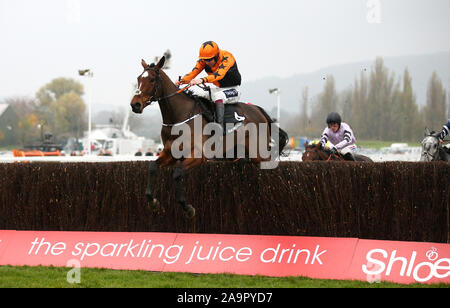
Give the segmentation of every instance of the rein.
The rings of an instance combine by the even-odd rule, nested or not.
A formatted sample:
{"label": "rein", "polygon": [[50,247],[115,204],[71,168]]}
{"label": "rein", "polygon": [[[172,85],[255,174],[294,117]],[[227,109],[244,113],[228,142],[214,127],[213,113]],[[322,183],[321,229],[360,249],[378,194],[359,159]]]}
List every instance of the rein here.
{"label": "rein", "polygon": [[[135,92],[135,95],[140,95],[142,100],[142,95],[144,94],[150,97],[147,101],[143,102],[146,104],[150,104],[155,101],[158,101],[167,99],[179,94],[183,92],[192,86],[193,85],[189,85],[173,93],[163,97],[155,98],[155,97],[160,85],[161,79],[159,71],[154,70],[157,75],[155,88],[152,94],[148,92],[142,91],[138,88]],[[143,71],[147,71],[151,69],[150,68],[148,68]]]}
{"label": "rein", "polygon": [[438,148],[434,156],[427,151],[423,151],[422,154],[423,155],[427,157],[429,160],[430,158],[432,159],[428,161],[434,161],[438,160],[440,153],[440,151],[441,147],[442,149],[441,142],[438,137],[431,135],[430,135],[427,137],[432,137],[438,140]]}
{"label": "rein", "polygon": [[[338,153],[339,154],[331,154],[329,155],[327,160],[325,161],[329,161],[333,158],[331,157],[334,157],[340,160],[344,160],[342,156]],[[306,149],[305,152],[310,152],[316,154],[319,158],[320,160],[320,155],[317,150],[313,149]],[[323,153],[325,153],[324,150]]]}
{"label": "rein", "polygon": [[[155,98],[156,95],[160,86],[161,80],[162,80],[160,74],[159,70],[153,70],[156,74],[156,82],[154,91],[151,93],[142,91],[139,89],[136,90],[135,95],[140,95],[142,102],[143,100],[142,95],[144,94],[150,97],[144,104],[150,104],[155,101],[161,101],[175,96],[182,93],[191,87],[193,85],[188,85],[181,89],[175,92],[168,95]],[[201,116],[201,112],[196,114],[181,122],[176,123],[172,124],[162,123],[162,126],[167,127],[173,127],[181,125],[186,123],[200,116]],[[209,90],[208,86],[202,87],[199,85],[197,85],[205,90]],[[147,67],[144,71],[148,71],[153,69],[151,67]],[[197,103],[196,106],[197,108]]]}
{"label": "rein", "polygon": [[316,150],[311,149],[306,149],[305,152],[308,152],[313,153],[317,155],[319,154],[315,151]]}
{"label": "rein", "polygon": [[314,153],[318,159],[316,160],[322,160],[320,155],[317,150],[311,148],[307,148],[305,151],[306,154],[306,152],[313,153]]}
{"label": "rein", "polygon": [[157,99],[154,99],[157,101],[167,99],[179,94],[185,91],[191,87],[193,85],[189,85],[175,92],[164,97],[161,97]]}
{"label": "rein", "polygon": [[344,160],[344,159],[341,155],[340,153],[336,154],[330,154],[327,160],[328,161],[330,161],[333,156],[338,159],[340,160]]}

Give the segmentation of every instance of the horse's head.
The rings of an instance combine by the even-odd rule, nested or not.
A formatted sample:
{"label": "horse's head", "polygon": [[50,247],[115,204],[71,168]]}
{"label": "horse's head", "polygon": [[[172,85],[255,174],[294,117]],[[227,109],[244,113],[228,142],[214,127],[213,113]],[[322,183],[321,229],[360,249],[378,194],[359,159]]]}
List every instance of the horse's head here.
{"label": "horse's head", "polygon": [[323,158],[321,156],[319,151],[322,151],[320,142],[314,143],[310,145],[308,142],[305,142],[305,151],[302,156],[302,161],[310,161],[323,160]]}
{"label": "horse's head", "polygon": [[137,77],[137,88],[133,97],[130,104],[133,112],[138,113],[142,113],[145,107],[149,106],[153,101],[157,100],[156,98],[161,96],[161,82],[160,71],[163,66],[165,61],[165,57],[163,56],[156,65],[152,63],[149,65],[142,59],[141,64],[145,70]]}
{"label": "horse's head", "polygon": [[425,130],[425,137],[422,142],[422,151],[420,161],[430,161],[437,160],[439,156],[440,141],[439,140],[439,133],[435,133],[434,131],[431,131],[431,133],[427,127]]}

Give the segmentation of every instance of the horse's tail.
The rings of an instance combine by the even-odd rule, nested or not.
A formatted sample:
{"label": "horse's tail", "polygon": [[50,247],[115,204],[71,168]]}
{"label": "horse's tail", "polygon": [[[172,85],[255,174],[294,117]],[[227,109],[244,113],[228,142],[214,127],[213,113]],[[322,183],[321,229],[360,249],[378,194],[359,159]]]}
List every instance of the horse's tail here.
{"label": "horse's tail", "polygon": [[[289,138],[288,134],[284,130],[279,127],[278,128],[279,132],[278,147],[279,151],[279,155],[281,155],[283,152],[284,147],[286,146],[289,140]],[[274,121],[262,107],[256,105],[263,114],[267,120],[269,124],[275,123]],[[272,134],[271,129],[271,125],[269,125],[270,135]]]}

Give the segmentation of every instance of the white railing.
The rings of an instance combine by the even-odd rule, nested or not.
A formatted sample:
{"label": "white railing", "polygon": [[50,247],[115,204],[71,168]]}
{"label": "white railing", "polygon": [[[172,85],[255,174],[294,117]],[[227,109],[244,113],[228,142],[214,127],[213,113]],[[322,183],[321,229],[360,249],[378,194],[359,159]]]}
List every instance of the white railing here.
{"label": "white railing", "polygon": [[[157,159],[157,156],[140,156],[128,155],[106,156],[57,156],[35,157],[14,157],[11,155],[0,155],[0,163],[30,162],[90,162],[94,163],[103,162],[116,162],[139,161],[152,161]],[[395,154],[389,153],[381,154],[383,153],[363,154],[371,158],[376,162],[397,161],[419,161],[420,157],[420,152],[415,151],[411,153]],[[281,157],[281,161],[301,161],[302,154],[291,155],[287,157]]]}
{"label": "white railing", "polygon": [[90,162],[94,163],[103,162],[116,162],[139,161],[152,161],[157,159],[157,156],[145,156],[123,155],[119,155],[117,156],[56,156],[34,157],[22,157],[4,156],[0,156],[0,163],[5,163],[28,162]]}

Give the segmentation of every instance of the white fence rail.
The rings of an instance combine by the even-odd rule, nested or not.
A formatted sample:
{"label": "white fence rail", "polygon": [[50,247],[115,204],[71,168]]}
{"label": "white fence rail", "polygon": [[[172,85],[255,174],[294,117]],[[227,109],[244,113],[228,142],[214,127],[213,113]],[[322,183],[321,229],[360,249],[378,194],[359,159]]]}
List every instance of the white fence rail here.
{"label": "white fence rail", "polygon": [[[116,162],[139,161],[152,161],[157,159],[157,156],[141,156],[127,155],[105,156],[57,156],[35,157],[14,157],[9,153],[5,155],[0,155],[0,163],[31,162],[90,162],[94,163],[103,162]],[[366,154],[368,153],[362,153],[377,162],[396,161],[411,161],[409,162],[419,161],[420,157],[420,148],[414,148],[406,153],[381,153],[381,152]],[[301,161],[302,153],[297,152],[293,153],[286,157],[281,157],[281,161]]]}
{"label": "white fence rail", "polygon": [[94,163],[103,162],[116,162],[139,161],[152,161],[157,159],[157,156],[143,156],[121,155],[119,156],[57,156],[35,157],[22,157],[4,156],[0,156],[0,163],[30,162],[90,162]]}

